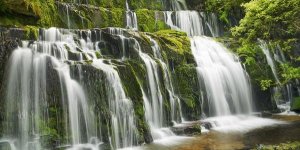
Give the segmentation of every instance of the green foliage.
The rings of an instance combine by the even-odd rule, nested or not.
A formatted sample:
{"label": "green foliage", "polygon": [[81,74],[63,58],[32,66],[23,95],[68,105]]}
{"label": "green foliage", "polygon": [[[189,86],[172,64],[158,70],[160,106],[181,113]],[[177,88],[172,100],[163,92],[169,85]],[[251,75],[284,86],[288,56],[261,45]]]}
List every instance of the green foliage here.
{"label": "green foliage", "polygon": [[261,89],[264,91],[270,88],[272,84],[272,80],[261,80],[260,83]]}
{"label": "green foliage", "polygon": [[163,10],[163,7],[161,1],[153,0],[129,0],[128,2],[131,9],[135,10],[136,9],[144,8],[154,10]]}
{"label": "green foliage", "polygon": [[300,22],[300,1],[296,0],[251,0],[251,1],[242,5],[245,9],[245,15],[238,26],[231,29],[234,38],[239,39],[238,41],[240,46],[235,50],[242,59],[246,66],[246,68],[252,79],[254,79],[257,84],[261,86],[262,90],[265,90],[270,87],[275,85],[275,82],[269,67],[266,62],[266,59],[261,50],[258,46],[257,41],[258,38],[268,41],[271,52],[277,48],[280,47],[284,54],[293,61],[288,65],[283,65],[279,68],[283,83],[288,82],[293,79],[299,78],[299,69],[295,65],[297,61],[297,56],[294,56],[291,52],[294,48],[295,43],[298,41],[297,38],[300,34],[300,30],[299,26]]}
{"label": "green foliage", "polygon": [[136,11],[138,22],[138,26],[140,31],[147,32],[153,32],[165,29],[169,28],[168,27],[164,22],[163,20],[156,19],[156,15],[161,12],[155,12],[154,10],[142,9],[137,9]]}
{"label": "green foliage", "polygon": [[233,13],[233,12],[238,9],[241,9],[241,4],[246,3],[244,2],[249,2],[249,0],[206,0],[205,4],[206,8],[207,11],[212,12],[217,12],[219,15],[220,20],[221,20],[227,24],[229,24],[229,20],[228,19],[230,15],[237,15]]}
{"label": "green foliage", "polygon": [[300,79],[300,68],[298,67],[294,67],[289,64],[281,64],[282,74],[281,74],[284,79],[284,81],[285,83],[290,81],[294,79]]}
{"label": "green foliage", "polygon": [[123,22],[125,15],[124,10],[119,8],[113,8],[110,10],[111,14],[111,22],[110,26],[115,27],[123,27],[125,26],[124,24],[124,20]]}
{"label": "green foliage", "polygon": [[183,63],[181,62],[194,62],[194,58],[191,51],[190,46],[190,40],[187,36],[186,33],[178,31],[170,30],[162,30],[153,34],[153,38],[157,40],[161,46],[163,51],[163,53],[162,55],[164,59],[175,66],[176,66]]}
{"label": "green foliage", "polygon": [[159,38],[163,39],[166,45],[169,49],[174,51],[178,53],[179,54],[183,54],[187,52],[191,52],[190,47],[190,41],[186,34],[186,33],[178,31],[170,30],[163,30],[155,33]]}
{"label": "green foliage", "polygon": [[7,9],[4,3],[4,1],[0,1],[0,13],[4,13],[6,10]]}
{"label": "green foliage", "polygon": [[56,129],[55,129],[51,127],[55,126],[56,120],[52,118],[47,121],[47,122],[40,120],[39,125],[39,129],[40,133],[43,137],[42,142],[43,145],[47,147],[53,147],[51,146],[55,145],[55,141],[59,140],[60,139],[62,138],[60,136]]}
{"label": "green foliage", "polygon": [[244,64],[246,69],[252,80],[252,83],[259,85],[262,90],[266,90],[270,87],[274,85],[275,81],[271,69],[267,63],[266,60],[265,56],[262,51],[260,47],[255,43],[250,42],[246,41],[242,41],[244,42],[238,46],[233,47],[233,51],[239,56]]}
{"label": "green foliage", "polygon": [[34,14],[40,18],[39,23],[42,26],[48,27],[53,26],[58,26],[57,20],[58,16],[57,9],[55,4],[55,0],[42,0],[44,1],[38,0],[24,0],[25,4],[27,8],[27,9],[31,9],[34,13]]}
{"label": "green foliage", "polygon": [[240,25],[232,29],[234,36],[238,37],[242,37],[250,41],[254,41],[258,38],[269,40],[279,38],[286,38],[295,37],[299,34],[300,30],[300,0],[253,0],[243,5],[245,8],[246,13],[244,18],[240,21]]}
{"label": "green foliage", "polygon": [[35,26],[25,26],[24,29],[25,35],[25,39],[37,40],[39,35],[39,28]]}

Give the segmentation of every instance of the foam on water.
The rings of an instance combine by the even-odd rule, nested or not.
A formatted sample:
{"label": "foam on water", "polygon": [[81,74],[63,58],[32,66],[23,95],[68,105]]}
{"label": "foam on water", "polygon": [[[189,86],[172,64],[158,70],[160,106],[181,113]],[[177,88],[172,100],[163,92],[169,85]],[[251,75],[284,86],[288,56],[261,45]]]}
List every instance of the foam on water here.
{"label": "foam on water", "polygon": [[149,144],[141,145],[143,146],[132,147],[121,149],[122,150],[151,150],[155,149],[164,150],[169,150],[172,148],[170,147],[175,147],[181,145],[186,142],[191,140],[195,138],[192,137],[176,136],[170,136],[162,139],[156,140],[153,143]]}
{"label": "foam on water", "polygon": [[211,130],[212,130],[229,133],[227,132],[240,132],[245,133],[255,129],[271,126],[283,124],[287,124],[287,122],[283,121],[276,120],[272,119],[262,118],[254,116],[242,115],[238,115],[234,116],[213,117],[202,120],[202,122],[207,122],[211,124],[212,126]]}

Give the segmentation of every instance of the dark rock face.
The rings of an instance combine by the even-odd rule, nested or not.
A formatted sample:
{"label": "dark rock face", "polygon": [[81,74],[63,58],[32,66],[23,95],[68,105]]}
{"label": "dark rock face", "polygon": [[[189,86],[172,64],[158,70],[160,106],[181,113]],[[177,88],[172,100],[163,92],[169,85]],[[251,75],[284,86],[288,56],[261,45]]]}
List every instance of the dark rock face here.
{"label": "dark rock face", "polygon": [[0,136],[3,132],[1,131],[3,130],[1,122],[3,122],[4,116],[4,99],[5,95],[4,90],[4,83],[5,79],[4,78],[5,76],[6,66],[9,59],[9,57],[13,50],[17,48],[20,42],[19,40],[23,33],[16,29],[12,29],[12,30],[4,28],[0,28],[0,98],[1,96],[0,101],[1,105],[0,106]]}
{"label": "dark rock face", "polygon": [[278,111],[276,104],[277,103],[272,100],[272,93],[271,89],[264,91],[263,92],[260,88],[260,86],[254,84],[254,86],[252,83],[253,96],[253,100],[254,106],[256,109],[256,111]]}
{"label": "dark rock face", "polygon": [[207,0],[186,0],[186,1],[188,8],[188,9],[192,10],[203,11],[205,10],[205,1]]}

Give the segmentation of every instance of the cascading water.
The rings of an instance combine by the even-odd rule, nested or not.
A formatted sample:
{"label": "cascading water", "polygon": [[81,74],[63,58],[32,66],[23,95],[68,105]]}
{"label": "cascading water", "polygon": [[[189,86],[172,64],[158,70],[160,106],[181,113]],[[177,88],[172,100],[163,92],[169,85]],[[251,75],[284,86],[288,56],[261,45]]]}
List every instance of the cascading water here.
{"label": "cascading water", "polygon": [[119,76],[117,71],[114,69],[112,65],[105,64],[102,60],[94,60],[92,65],[100,69],[105,72],[107,80],[107,89],[109,102],[109,106],[112,114],[112,119],[111,117],[113,132],[113,140],[116,146],[115,148],[130,147],[131,147],[135,144],[137,144],[137,129],[135,125],[135,117],[133,107],[131,101],[126,97],[125,92],[122,86],[121,80]]}
{"label": "cascading water", "polygon": [[[158,71],[159,66],[156,61],[151,58],[148,54],[142,52],[139,43],[135,39],[136,48],[141,58],[145,64],[147,72],[147,76],[149,89],[148,96],[143,90],[143,94],[145,109],[145,113],[146,119],[151,129],[152,135],[154,139],[161,139],[164,137],[172,136],[176,135],[169,129],[165,127],[164,121],[163,98],[161,91],[160,82]],[[164,82],[169,95],[169,99],[171,107],[171,117],[172,121],[177,122],[181,122],[182,118],[180,102],[179,98],[175,94],[170,75],[169,70],[167,66],[163,61],[160,51],[160,49],[157,42],[149,36],[147,36],[150,40],[152,44],[151,48],[152,47],[154,58],[157,59],[162,67],[162,69],[164,76]]]}
{"label": "cascading water", "polygon": [[218,19],[214,13],[211,13],[207,14],[203,12],[192,11],[186,10],[182,10],[180,11],[165,11],[164,13],[165,23],[171,27],[172,29],[177,30],[183,31],[187,33],[190,37],[191,36],[210,35],[214,37],[217,37],[221,35],[221,30],[220,32],[219,26]]}
{"label": "cascading water", "polygon": [[180,100],[176,94],[175,93],[171,78],[171,73],[170,75],[169,69],[166,63],[164,62],[162,57],[160,48],[157,42],[149,36],[148,37],[152,45],[151,44],[152,51],[153,49],[154,58],[156,58],[159,62],[161,64],[164,76],[164,79],[165,85],[169,95],[171,106],[171,117],[172,121],[176,122],[180,122],[183,121],[182,116],[182,114]]}
{"label": "cascading water", "polygon": [[[6,132],[3,139],[8,139],[16,149],[29,150],[38,150],[43,149],[40,140],[45,132],[39,130],[46,128],[49,121],[49,99],[52,98],[47,92],[50,84],[48,81],[48,69],[57,73],[61,96],[59,100],[62,105],[63,114],[61,117],[65,118],[66,122],[62,125],[67,138],[66,145],[70,144],[69,148],[75,150],[85,148],[96,150],[102,142],[100,141],[101,137],[96,126],[96,119],[94,114],[91,110],[87,97],[82,86],[71,77],[69,62],[89,60],[94,62],[91,64],[105,73],[106,77],[105,81],[107,85],[106,94],[109,101],[109,108],[111,112],[112,132],[112,147],[119,148],[126,147],[130,147],[137,144],[137,130],[135,124],[135,116],[131,101],[126,96],[119,77],[117,71],[115,71],[112,65],[105,64],[102,60],[98,60],[95,53],[99,51],[96,43],[91,42],[91,31],[88,31],[86,40],[80,38],[75,41],[73,37],[77,36],[70,31],[66,30],[61,31],[55,28],[52,28],[42,31],[42,35],[40,40],[32,43],[23,42],[23,46],[15,50],[11,56],[10,60],[9,79],[7,83],[6,108],[6,120],[4,124],[6,128]],[[16,107],[12,104],[21,104]],[[83,79],[82,75],[78,75]]]}
{"label": "cascading water", "polygon": [[[220,36],[221,32],[216,15],[214,14],[207,14],[200,12],[201,13],[179,9],[178,9],[174,12],[165,12],[165,22],[173,29],[184,31],[191,37],[191,48],[197,64],[197,70],[200,87],[205,91],[202,96],[202,105],[205,100],[208,106],[201,106],[202,109],[206,107],[209,108],[208,112],[204,112],[206,117],[213,117],[202,120],[204,122],[209,122],[215,129],[220,128],[227,130],[229,130],[232,125],[236,124],[239,131],[244,131],[239,129],[245,128],[245,124],[242,122],[252,122],[259,121],[258,126],[265,126],[275,123],[269,120],[261,120],[258,118],[249,116],[253,110],[252,101],[252,94],[249,77],[236,56],[230,52],[222,45],[207,37],[198,37],[203,35]],[[250,129],[256,128],[255,126],[247,127]]]}
{"label": "cascading water", "polygon": [[187,6],[185,0],[172,0],[171,2],[171,6],[173,10],[177,11],[178,10],[187,10]]}
{"label": "cascading water", "polygon": [[[66,125],[65,129],[70,130],[71,138],[70,142],[74,145],[81,143],[85,137],[88,139],[94,136],[93,133],[93,114],[88,113],[88,105],[83,90],[77,82],[71,79],[68,66],[61,61],[68,59],[66,49],[62,48],[64,44],[68,45],[66,41],[53,42],[62,37],[56,29],[50,29],[46,31],[45,36],[46,41],[38,41],[30,45],[25,42],[24,41],[23,46],[14,51],[10,59],[11,65],[9,75],[7,96],[7,127],[7,137],[18,137],[18,142],[16,147],[28,150],[37,149],[35,150],[41,149],[39,142],[40,136],[42,136],[39,130],[41,127],[41,121],[46,122],[42,125],[47,125],[48,119],[48,112],[46,88],[47,87],[46,64],[50,62],[57,71],[59,75],[63,100],[63,104],[68,104],[68,108],[65,109],[73,111],[64,114],[69,114],[69,125]],[[11,127],[12,119],[20,123],[13,128]],[[20,103],[20,106],[16,108],[11,106],[14,103]],[[81,128],[86,128],[86,133],[81,132]],[[16,111],[20,111],[17,113],[12,113]],[[30,85],[34,85],[33,89]]]}
{"label": "cascading water", "polygon": [[192,51],[194,56],[197,63],[197,70],[199,75],[199,79],[205,88],[209,105],[209,110],[210,116],[218,116],[234,114],[239,114],[243,113],[248,114],[252,111],[252,104],[251,89],[249,84],[249,80],[246,73],[243,69],[237,57],[231,53],[224,47],[220,44],[206,37],[195,37],[191,39]]}
{"label": "cascading water", "polygon": [[276,82],[280,84],[280,82],[278,78],[277,70],[271,55],[270,51],[266,42],[262,40],[259,39],[259,41],[260,45],[259,45],[263,51],[263,52],[265,55],[267,59],[267,62],[271,68],[273,74],[276,80]]}
{"label": "cascading water", "polygon": [[130,10],[128,3],[128,1],[126,0],[126,22],[127,28],[134,30],[138,30],[137,17],[136,13]]}
{"label": "cascading water", "polygon": [[[276,103],[278,108],[284,113],[281,114],[289,114],[290,112],[290,106],[293,99],[292,89],[292,85],[290,84],[286,84],[285,86],[281,86],[281,83],[278,77],[278,73],[276,67],[276,65],[272,58],[270,50],[266,41],[259,39],[258,38],[259,45],[263,52],[266,57],[267,62],[269,66],[270,66],[274,77],[278,86],[274,87],[273,90],[273,97]],[[274,60],[275,60],[280,64],[282,64],[286,62],[286,60],[284,54],[278,44],[277,47],[275,49],[274,56]]]}
{"label": "cascading water", "polygon": [[145,114],[147,122],[148,122],[151,129],[152,135],[154,139],[159,139],[164,137],[167,136],[173,135],[173,133],[167,129],[165,131],[160,129],[164,127],[164,122],[163,97],[161,91],[159,76],[158,71],[158,64],[147,54],[143,52],[142,51],[140,46],[138,42],[134,38],[135,44],[135,48],[138,52],[140,57],[143,61],[146,67],[148,83],[148,94],[146,94],[143,90],[143,94],[145,109]]}

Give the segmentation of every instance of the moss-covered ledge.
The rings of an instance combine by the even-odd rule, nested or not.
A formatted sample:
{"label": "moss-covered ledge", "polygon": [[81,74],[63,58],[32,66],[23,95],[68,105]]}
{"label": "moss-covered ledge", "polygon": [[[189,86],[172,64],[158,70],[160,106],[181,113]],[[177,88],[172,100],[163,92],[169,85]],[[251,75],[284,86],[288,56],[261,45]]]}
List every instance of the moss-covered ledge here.
{"label": "moss-covered ledge", "polygon": [[[28,25],[46,28],[54,26],[54,27],[79,29],[92,28],[119,27],[126,28],[126,8],[125,1],[103,1],[93,0],[86,4],[82,2],[71,3],[67,0],[48,0],[44,1],[38,0],[31,1],[25,0],[5,0],[0,2],[0,26],[11,27],[23,27]],[[164,22],[164,15],[159,6],[154,1],[148,2],[143,1],[129,1],[129,5],[132,5],[132,10],[136,12],[140,31],[147,32],[153,32],[169,28]],[[114,7],[115,4],[118,7]]]}

